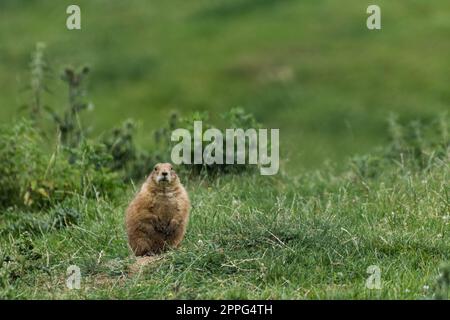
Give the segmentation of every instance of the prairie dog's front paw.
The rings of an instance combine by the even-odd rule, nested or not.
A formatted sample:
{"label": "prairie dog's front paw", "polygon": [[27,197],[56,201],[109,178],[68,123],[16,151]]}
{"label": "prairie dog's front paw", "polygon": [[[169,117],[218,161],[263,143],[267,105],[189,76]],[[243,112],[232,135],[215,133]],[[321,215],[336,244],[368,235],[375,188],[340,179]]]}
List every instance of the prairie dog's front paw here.
{"label": "prairie dog's front paw", "polygon": [[167,235],[170,235],[174,233],[177,228],[178,228],[180,224],[178,220],[172,219],[167,226],[166,231],[165,229]]}
{"label": "prairie dog's front paw", "polygon": [[154,229],[159,232],[164,232],[164,231],[166,227],[165,225],[158,216],[154,215],[150,215],[149,218],[149,220]]}

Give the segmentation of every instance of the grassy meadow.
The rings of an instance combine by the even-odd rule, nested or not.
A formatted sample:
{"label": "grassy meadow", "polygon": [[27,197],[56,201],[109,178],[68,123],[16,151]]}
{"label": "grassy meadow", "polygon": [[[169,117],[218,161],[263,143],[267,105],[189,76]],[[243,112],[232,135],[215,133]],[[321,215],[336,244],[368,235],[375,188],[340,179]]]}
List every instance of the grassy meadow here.
{"label": "grassy meadow", "polygon": [[[369,31],[366,27],[368,1],[295,0],[137,1],[80,0],[82,30],[66,30],[66,8],[72,1],[28,0],[1,0],[0,11],[0,298],[13,299],[334,299],[424,299],[447,298],[450,281],[450,192],[449,188],[450,130],[450,89],[450,2],[441,0],[376,1],[382,11],[382,31]],[[263,127],[280,129],[280,173],[269,177],[247,168],[238,172],[194,173],[187,168],[178,169],[191,198],[192,210],[186,238],[179,249],[166,253],[139,271],[127,245],[124,227],[124,210],[143,178],[157,160],[170,161],[163,142],[155,140],[155,132],[165,133],[173,111],[185,120],[194,119],[193,112],[208,112],[208,123],[224,128],[234,123],[220,114],[234,115],[237,106]],[[68,290],[66,283],[68,266],[78,265],[82,273],[81,290]],[[380,268],[381,289],[367,289],[368,267],[374,265]],[[68,70],[79,70],[84,66],[90,67],[81,91]],[[38,42],[45,43],[43,69],[33,53]],[[36,121],[31,107],[38,95],[41,113]],[[137,130],[128,131],[125,119],[135,119]],[[64,118],[65,112],[81,108],[74,118]],[[238,113],[237,120],[247,125],[248,117]],[[68,99],[68,87],[75,92],[73,100]]]}

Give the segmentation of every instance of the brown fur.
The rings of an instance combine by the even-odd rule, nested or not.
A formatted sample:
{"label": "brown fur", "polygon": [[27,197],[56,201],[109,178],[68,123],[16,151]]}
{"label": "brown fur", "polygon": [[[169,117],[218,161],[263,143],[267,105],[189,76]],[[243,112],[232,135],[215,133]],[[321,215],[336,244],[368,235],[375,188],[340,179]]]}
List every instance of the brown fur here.
{"label": "brown fur", "polygon": [[[136,256],[140,256],[158,254],[169,248],[174,248],[178,246],[183,239],[188,221],[190,206],[188,195],[184,188],[180,182],[178,177],[172,168],[171,164],[164,163],[162,164],[157,164],[145,183],[142,186],[139,192],[132,201],[129,206],[126,213],[126,226],[129,244]],[[159,181],[164,178],[169,179]]]}

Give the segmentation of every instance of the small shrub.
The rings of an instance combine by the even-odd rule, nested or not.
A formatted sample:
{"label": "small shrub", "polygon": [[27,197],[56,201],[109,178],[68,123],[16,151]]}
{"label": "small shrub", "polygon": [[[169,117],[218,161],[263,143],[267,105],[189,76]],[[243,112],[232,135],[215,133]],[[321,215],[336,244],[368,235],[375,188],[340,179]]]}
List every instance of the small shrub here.
{"label": "small shrub", "polygon": [[65,157],[65,163],[70,166],[70,170],[64,175],[60,173],[64,180],[74,182],[74,193],[80,194],[89,198],[95,198],[103,196],[108,196],[113,197],[122,190],[124,186],[120,179],[118,173],[112,171],[108,166],[112,159],[110,154],[108,153],[105,145],[101,143],[84,139],[78,147],[74,148],[63,148],[64,152],[62,157]]}
{"label": "small shrub", "polygon": [[146,176],[157,161],[147,152],[139,148],[135,143],[134,138],[136,131],[136,123],[132,120],[126,120],[122,125],[105,134],[101,141],[106,147],[107,152],[111,155],[111,161],[107,166],[112,170],[120,173],[120,174],[126,182],[128,179],[139,180]]}
{"label": "small shrub", "polygon": [[53,228],[60,229],[69,226],[78,224],[79,221],[81,216],[80,212],[75,209],[70,207],[66,207],[59,205],[53,210],[53,215],[51,224]]}
{"label": "small shrub", "polygon": [[[217,128],[211,122],[207,113],[203,112],[195,112],[190,115],[185,117],[179,117],[175,114],[170,117],[168,125],[155,131],[155,135],[156,155],[155,160],[160,161],[169,161],[172,147],[175,143],[171,141],[171,132],[177,128],[184,128],[191,132],[191,146],[195,145],[193,133],[194,129],[194,121],[202,121],[202,136],[205,131],[212,128]],[[246,164],[237,164],[236,158],[237,153],[235,148],[235,159],[234,164],[193,164],[183,164],[182,167],[187,173],[195,175],[204,174],[212,175],[232,173],[240,173],[246,171],[252,172],[256,167],[256,165],[248,165],[248,153],[247,155]],[[235,129],[239,128],[245,130],[251,128],[257,129],[261,127],[252,114],[247,113],[241,108],[234,108],[220,116],[223,121],[222,129]],[[208,143],[202,143],[202,152],[203,153]],[[191,148],[191,159],[194,159],[194,148]],[[225,143],[221,154],[226,154]],[[248,148],[248,142],[246,142],[246,148]]]}
{"label": "small shrub", "polygon": [[32,209],[40,209],[54,205],[75,194],[81,194],[88,197],[95,197],[112,195],[121,189],[117,174],[113,173],[104,165],[111,160],[104,145],[91,142],[85,140],[78,148],[63,148],[57,144],[53,152],[44,147],[47,143],[43,139],[28,121],[21,121],[13,126],[0,128],[0,175],[0,207],[24,207]]}
{"label": "small shrub", "polygon": [[411,170],[429,170],[436,160],[445,161],[450,156],[450,141],[448,128],[450,123],[450,118],[444,114],[428,122],[413,121],[405,124],[400,123],[394,115],[389,118],[389,142],[387,146],[369,155],[357,156],[352,157],[350,162],[352,171],[358,176],[366,178],[372,178],[376,177],[382,172],[385,167],[393,164]]}
{"label": "small shrub", "polygon": [[60,115],[52,109],[48,108],[47,109],[50,113],[56,125],[61,136],[61,141],[64,146],[73,147],[77,147],[83,139],[84,132],[80,121],[79,114],[82,111],[88,108],[88,104],[84,100],[85,92],[84,85],[84,81],[89,72],[89,67],[83,67],[80,71],[70,68],[65,69],[61,77],[62,80],[67,83],[68,89],[68,98],[67,109]]}
{"label": "small shrub", "polygon": [[31,119],[35,125],[42,125],[44,105],[43,98],[44,93],[49,90],[45,82],[45,81],[49,76],[49,66],[45,56],[45,43],[40,42],[36,44],[35,51],[32,53],[29,67],[30,73],[30,80],[28,88],[30,92],[30,100],[28,104],[23,107],[26,107]]}
{"label": "small shrub", "polygon": [[385,158],[389,160],[393,160],[422,169],[426,169],[429,164],[430,156],[435,157],[443,158],[447,156],[450,149],[450,141],[448,132],[448,128],[450,124],[450,119],[446,113],[427,122],[415,120],[402,125],[394,115],[389,118],[389,124],[390,142],[388,148],[385,149]]}

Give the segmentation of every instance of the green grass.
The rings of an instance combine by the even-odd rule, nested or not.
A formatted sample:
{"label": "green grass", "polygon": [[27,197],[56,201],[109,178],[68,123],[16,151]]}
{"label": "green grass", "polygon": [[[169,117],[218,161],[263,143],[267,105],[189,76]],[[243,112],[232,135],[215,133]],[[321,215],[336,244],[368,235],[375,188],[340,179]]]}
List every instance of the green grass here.
{"label": "green grass", "polygon": [[[21,253],[20,238],[0,237],[0,243],[16,261],[28,260],[18,272],[19,276],[0,292],[4,298],[73,298],[106,299],[227,298],[274,299],[363,298],[414,299],[431,298],[440,263],[449,259],[449,169],[447,161],[436,160],[427,172],[412,170],[397,163],[383,169],[382,174],[374,178],[362,178],[354,170],[338,177],[324,171],[297,177],[284,176],[275,178],[247,175],[222,177],[216,180],[188,180],[186,184],[193,204],[187,235],[180,249],[166,253],[161,259],[151,264],[140,273],[130,273],[129,268],[134,262],[126,243],[123,221],[126,203],[132,195],[132,191],[115,201],[93,201],[78,197],[69,204],[82,213],[82,219],[79,224],[48,233],[36,231],[30,235],[31,248]],[[66,267],[74,264],[80,267],[82,274],[82,286],[80,290],[70,290],[65,287]],[[366,270],[371,264],[381,267],[382,290],[370,290],[365,287]],[[8,227],[5,220],[0,226],[0,230]]]}

